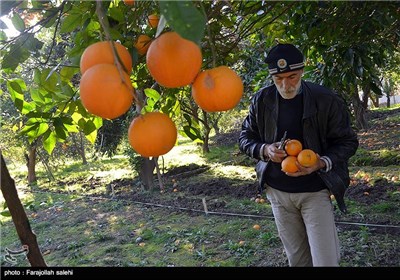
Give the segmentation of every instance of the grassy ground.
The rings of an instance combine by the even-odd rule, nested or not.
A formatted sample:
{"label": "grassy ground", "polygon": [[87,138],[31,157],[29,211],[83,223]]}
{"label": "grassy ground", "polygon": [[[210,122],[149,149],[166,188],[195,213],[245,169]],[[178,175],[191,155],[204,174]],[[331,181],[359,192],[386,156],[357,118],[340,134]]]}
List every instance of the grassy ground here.
{"label": "grassy ground", "polygon": [[[122,156],[90,162],[87,166],[74,161],[54,173],[56,181],[48,181],[43,170],[38,170],[39,182],[37,186],[29,187],[25,184],[25,171],[16,167],[11,170],[16,181],[20,197],[23,202],[44,257],[49,266],[67,266],[84,267],[88,266],[155,267],[180,266],[209,267],[288,266],[277,232],[269,203],[255,203],[254,196],[256,191],[254,163],[245,156],[238,153],[235,133],[213,138],[210,155],[203,156],[198,146],[184,140],[164,157],[163,179],[165,187],[164,193],[143,191],[126,158]],[[345,198],[350,211],[347,215],[335,212],[341,245],[343,267],[366,266],[378,266],[395,267],[400,265],[400,206],[400,187],[398,167],[399,145],[399,112],[377,112],[371,119],[372,129],[360,132],[360,152],[353,158],[351,167],[352,183]],[[10,217],[1,216],[1,248],[19,249],[21,245]],[[1,253],[1,266],[30,266],[23,255],[17,257],[17,261],[14,265],[5,261],[3,249]]]}

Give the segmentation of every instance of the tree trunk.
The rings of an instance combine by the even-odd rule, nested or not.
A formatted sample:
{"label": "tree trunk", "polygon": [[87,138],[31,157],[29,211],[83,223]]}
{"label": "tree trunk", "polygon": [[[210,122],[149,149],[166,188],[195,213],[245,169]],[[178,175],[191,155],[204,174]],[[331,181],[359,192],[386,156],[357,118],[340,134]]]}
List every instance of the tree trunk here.
{"label": "tree trunk", "polygon": [[375,97],[370,97],[371,102],[372,100],[373,105],[375,108],[379,108],[379,97],[377,96]]}
{"label": "tree trunk", "polygon": [[[362,105],[366,111],[367,107],[368,109],[368,100],[371,95],[371,92],[370,87],[371,86],[368,85],[364,86],[362,90],[363,90],[362,99]],[[379,97],[378,99],[378,104],[379,102]]]}
{"label": "tree trunk", "polygon": [[209,135],[211,130],[209,124],[208,117],[208,113],[203,110],[202,109],[204,119],[203,128],[203,139],[202,150],[203,154],[209,153],[210,152],[209,145]]}
{"label": "tree trunk", "polygon": [[25,154],[26,162],[27,160],[28,176],[28,184],[30,185],[36,182],[37,180],[35,168],[36,168],[36,144],[33,144],[28,147],[28,155]]}
{"label": "tree trunk", "polygon": [[387,96],[387,108],[390,108],[391,104],[390,97],[390,93],[387,93],[386,98]]}
{"label": "tree trunk", "polygon": [[44,259],[41,253],[37,242],[36,235],[32,232],[29,221],[27,217],[24,209],[18,196],[14,181],[11,177],[8,170],[6,165],[2,154],[0,149],[1,161],[1,190],[10,212],[12,217],[13,222],[16,228],[17,233],[21,242],[23,246],[27,246],[27,257],[32,267],[47,267]]}
{"label": "tree trunk", "polygon": [[209,133],[205,135],[203,140],[202,149],[203,154],[209,153],[210,152],[209,145]]}
{"label": "tree trunk", "polygon": [[366,129],[368,126],[368,124],[365,117],[366,110],[363,105],[363,101],[362,103],[358,96],[358,93],[356,93],[352,95],[353,104],[354,108],[354,112],[356,121],[356,127],[362,129]]}
{"label": "tree trunk", "polygon": [[80,149],[79,149],[82,160],[82,162],[85,166],[87,163],[87,161],[85,153],[85,145],[83,135],[81,134],[84,134],[80,131],[79,133],[80,137]]}
{"label": "tree trunk", "polygon": [[154,187],[154,180],[153,175],[155,167],[155,161],[158,159],[150,160],[149,158],[141,157],[142,161],[141,160],[140,171],[139,175],[145,190],[153,191]]}

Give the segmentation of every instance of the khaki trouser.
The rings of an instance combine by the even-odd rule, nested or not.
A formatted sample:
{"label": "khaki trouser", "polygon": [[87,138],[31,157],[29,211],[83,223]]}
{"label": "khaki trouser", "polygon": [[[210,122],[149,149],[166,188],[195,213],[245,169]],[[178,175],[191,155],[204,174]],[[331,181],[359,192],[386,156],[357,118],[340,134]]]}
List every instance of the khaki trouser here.
{"label": "khaki trouser", "polygon": [[339,266],[340,255],[339,248],[339,242],[333,214],[333,206],[330,199],[330,192],[326,189],[318,192],[296,193],[286,193],[267,186],[267,197],[271,204],[275,220],[280,238],[284,246],[289,262],[289,266]]}

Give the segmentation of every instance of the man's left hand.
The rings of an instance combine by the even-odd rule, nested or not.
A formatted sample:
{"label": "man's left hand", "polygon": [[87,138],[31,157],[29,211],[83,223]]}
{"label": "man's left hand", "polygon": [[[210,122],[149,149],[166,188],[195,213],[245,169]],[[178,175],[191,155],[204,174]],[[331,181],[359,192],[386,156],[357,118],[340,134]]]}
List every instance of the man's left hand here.
{"label": "man's left hand", "polygon": [[307,175],[308,175],[314,172],[325,168],[325,162],[322,160],[321,160],[319,155],[317,154],[316,153],[317,159],[316,164],[314,165],[309,167],[305,167],[301,165],[297,160],[296,163],[296,164],[299,170],[299,171],[293,173],[285,172],[285,173],[287,176],[296,177]]}

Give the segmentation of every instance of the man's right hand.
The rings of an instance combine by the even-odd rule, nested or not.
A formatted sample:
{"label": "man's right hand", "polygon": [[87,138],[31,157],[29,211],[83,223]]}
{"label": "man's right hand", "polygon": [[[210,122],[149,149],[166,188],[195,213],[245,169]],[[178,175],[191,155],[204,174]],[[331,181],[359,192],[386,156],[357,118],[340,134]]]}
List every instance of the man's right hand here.
{"label": "man's right hand", "polygon": [[280,142],[276,142],[274,143],[265,145],[263,150],[264,156],[265,158],[269,158],[272,162],[281,163],[283,160],[287,155],[286,151],[283,149],[279,149],[279,147],[281,143]]}

